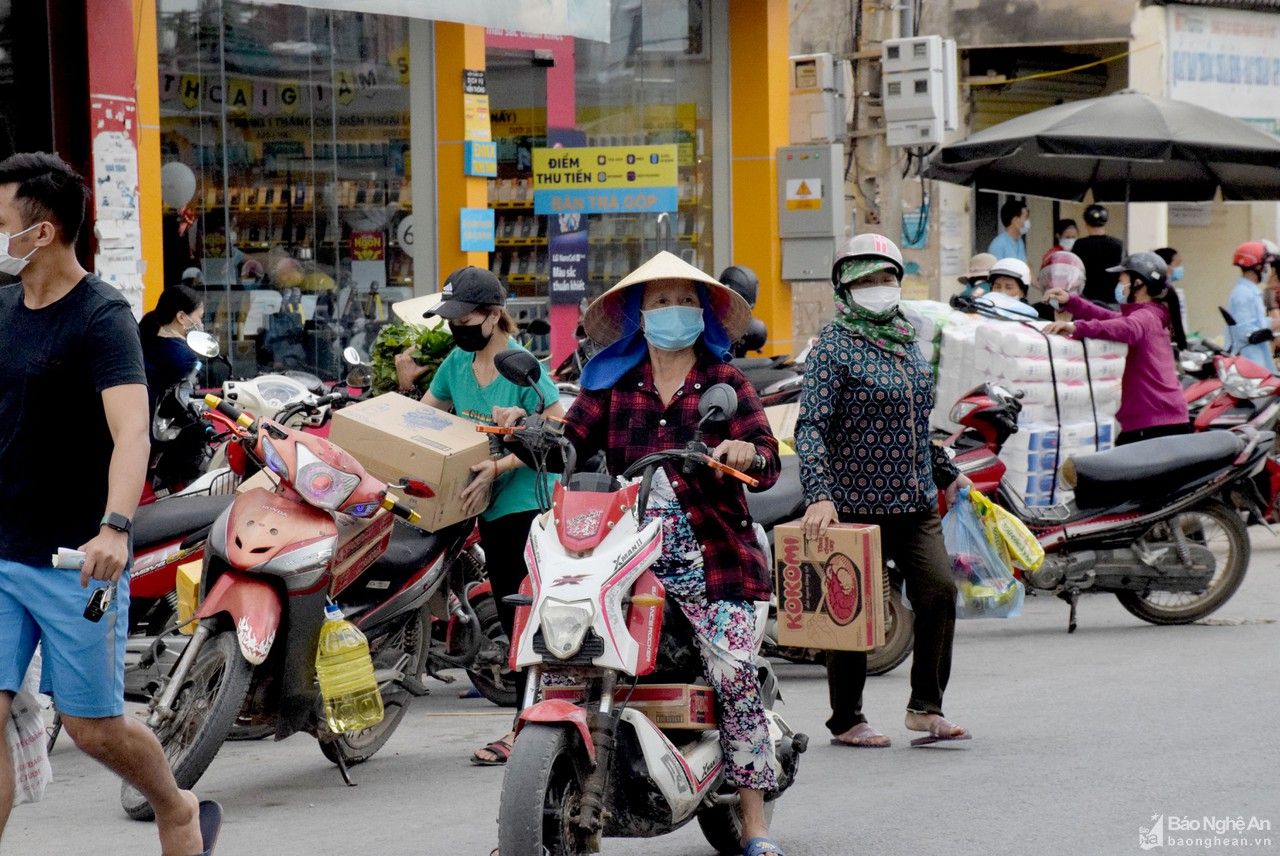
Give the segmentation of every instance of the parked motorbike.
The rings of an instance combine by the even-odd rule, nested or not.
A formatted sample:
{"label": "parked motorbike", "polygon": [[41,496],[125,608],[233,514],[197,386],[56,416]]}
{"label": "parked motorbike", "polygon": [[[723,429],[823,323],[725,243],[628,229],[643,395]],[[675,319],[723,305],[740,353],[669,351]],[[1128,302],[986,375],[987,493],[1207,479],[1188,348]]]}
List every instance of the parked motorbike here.
{"label": "parked motorbike", "polygon": [[[707,840],[721,853],[740,853],[741,822],[735,792],[723,781],[724,762],[717,731],[666,731],[638,708],[648,678],[690,683],[701,678],[703,669],[687,624],[678,631],[680,609],[666,603],[664,587],[649,568],[661,551],[661,523],[642,521],[653,471],[665,461],[680,462],[685,468],[708,466],[750,483],[751,478],[712,459],[703,443],[644,457],[622,474],[624,479],[643,475],[642,485],[627,485],[603,473],[575,473],[573,450],[558,424],[535,414],[515,429],[486,429],[518,440],[545,473],[550,450],[564,454],[564,480],[553,489],[552,510],[538,518],[531,529],[526,555],[530,574],[512,602],[518,606],[512,664],[529,670],[516,744],[506,766],[499,815],[499,850],[506,856],[564,856],[598,851],[601,837],[650,837],[668,833],[696,818]],[[766,797],[769,807],[793,782],[808,737],[794,732],[772,709],[765,710],[781,773],[777,789]],[[498,357],[499,371],[512,382],[533,387],[541,373],[536,361],[520,351]],[[720,384],[704,392],[700,407],[705,426],[737,410],[733,388]],[[542,674],[578,683],[577,701],[548,697]],[[767,709],[778,698],[775,678],[767,660],[758,659]],[[664,646],[681,656],[659,656]],[[660,645],[666,622],[668,646]]]}
{"label": "parked motorbike", "polygon": [[[208,396],[208,406],[238,427],[236,445],[278,480],[273,489],[255,488],[240,493],[212,526],[206,549],[193,635],[151,701],[147,722],[164,748],[180,788],[191,788],[211,763],[234,725],[272,725],[278,740],[302,730],[318,738],[323,753],[350,782],[347,766],[372,758],[397,728],[412,698],[427,693],[419,679],[428,649],[422,610],[464,547],[471,521],[430,534],[395,520],[413,520],[417,515],[394,498],[391,487],[369,476],[357,461],[326,440],[266,419],[257,419],[217,396]],[[327,727],[315,674],[316,648],[326,602],[335,601],[367,637],[386,713],[379,725],[352,734],[334,734]],[[140,792],[125,784],[121,802],[131,818],[149,819],[154,813]],[[400,486],[409,496],[430,496],[428,485],[406,478]]]}
{"label": "parked motorbike", "polygon": [[1064,488],[1076,491],[1072,502],[1047,508],[1030,508],[1002,480],[1006,469],[998,456],[1006,440],[1017,431],[1020,396],[999,385],[986,384],[970,392],[953,407],[950,420],[964,427],[948,441],[960,469],[982,490],[1008,509],[1034,533],[1047,554],[1043,565],[1034,572],[1018,571],[1030,589],[1054,593],[1070,604],[1068,632],[1076,630],[1078,596],[1085,591],[1112,592],[1128,612],[1153,624],[1187,624],[1213,613],[1235,593],[1247,570],[1252,548],[1241,512],[1265,513],[1252,479],[1264,471],[1276,435],[1249,427],[1135,443],[1118,449],[1068,459],[1062,469]]}

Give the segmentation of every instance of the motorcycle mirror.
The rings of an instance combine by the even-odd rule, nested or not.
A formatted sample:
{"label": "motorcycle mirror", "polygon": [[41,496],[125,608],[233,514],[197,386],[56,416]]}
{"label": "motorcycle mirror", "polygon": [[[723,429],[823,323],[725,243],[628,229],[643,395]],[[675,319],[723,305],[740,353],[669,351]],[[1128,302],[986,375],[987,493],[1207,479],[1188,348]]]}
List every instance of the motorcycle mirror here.
{"label": "motorcycle mirror", "polygon": [[1217,307],[1220,313],[1225,322],[1228,326],[1235,326],[1237,323],[1232,314],[1224,307]]}
{"label": "motorcycle mirror", "polygon": [[363,365],[368,362],[357,348],[353,346],[349,346],[343,350],[343,359],[348,365],[354,367]]}
{"label": "motorcycle mirror", "polygon": [[210,333],[203,331],[192,331],[186,335],[185,340],[189,348],[200,356],[210,359],[217,357],[220,352],[220,346],[218,340]]}
{"label": "motorcycle mirror", "polygon": [[349,387],[362,390],[368,390],[372,385],[373,378],[371,366],[363,365],[355,365],[349,372],[346,379],[346,383]]}
{"label": "motorcycle mirror", "polygon": [[737,413],[738,405],[737,394],[733,387],[725,383],[718,383],[707,389],[700,398],[698,406],[701,419],[700,426],[707,424],[720,424],[727,423],[732,416]]}
{"label": "motorcycle mirror", "polygon": [[500,375],[516,385],[532,388],[538,396],[540,403],[537,412],[542,412],[547,403],[537,385],[542,376],[541,362],[529,352],[519,348],[513,348],[502,351],[494,358],[495,366]]}
{"label": "motorcycle mirror", "polygon": [[525,329],[528,334],[532,336],[547,336],[551,331],[551,326],[545,319],[539,318],[534,318],[525,325]]}

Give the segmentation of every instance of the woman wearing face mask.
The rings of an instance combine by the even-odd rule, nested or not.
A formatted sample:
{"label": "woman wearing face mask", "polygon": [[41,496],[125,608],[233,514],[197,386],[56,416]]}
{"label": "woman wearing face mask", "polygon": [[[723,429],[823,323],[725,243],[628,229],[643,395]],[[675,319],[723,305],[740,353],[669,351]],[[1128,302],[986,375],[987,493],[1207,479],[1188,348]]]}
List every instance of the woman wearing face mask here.
{"label": "woman wearing face mask", "polygon": [[[731,344],[741,338],[751,319],[750,307],[738,293],[668,252],[659,253],[591,304],[583,320],[587,333],[605,347],[583,367],[582,392],[568,414],[565,434],[574,444],[579,461],[604,450],[609,472],[617,474],[647,454],[684,446],[689,440],[702,439],[712,447],[712,456],[759,479],[759,491],[776,482],[780,468],[778,446],[758,398],[742,373],[729,365]],[[769,837],[763,795],[777,785],[777,769],[754,660],[755,601],[769,600],[772,576],[754,533],[742,484],[704,469],[686,475],[679,465],[665,464],[655,475],[645,519],[663,521],[662,555],[652,567],[691,624],[707,678],[716,693],[727,781],[739,789],[744,855],[761,856],[783,852]],[[735,388],[739,407],[726,426],[699,432],[698,402],[702,393],[719,382]]]}
{"label": "woman wearing face mask", "polygon": [[[934,401],[932,372],[914,342],[914,330],[899,309],[903,263],[899,247],[882,235],[866,234],[852,238],[837,258],[832,271],[837,315],[822,331],[808,359],[795,438],[807,508],[803,523],[807,538],[818,538],[836,521],[879,525],[884,559],[892,559],[905,580],[907,594],[915,614],[915,644],[905,728],[925,734],[912,745],[970,739],[968,731],[944,718],[942,704],[949,677],[955,618],[956,589],[940,529],[937,493],[942,488],[951,501],[968,482],[930,440],[930,416]],[[827,723],[837,745],[865,748],[889,747],[890,739],[873,728],[861,711],[867,661],[865,652],[829,652],[828,678],[832,715]]]}
{"label": "woman wearing face mask", "polygon": [[1078,235],[1078,228],[1076,222],[1068,217],[1056,221],[1054,231],[1054,244],[1043,256],[1041,262],[1041,269],[1049,263],[1049,259],[1054,253],[1064,251],[1070,252]]}
{"label": "woman wearing face mask", "polygon": [[[507,294],[499,279],[488,270],[469,266],[451,273],[442,289],[444,300],[424,316],[445,318],[457,346],[440,365],[422,402],[481,424],[494,425],[502,412],[513,407],[532,412],[538,406],[538,393],[531,388],[518,386],[499,375],[493,358],[504,350],[520,347],[512,337],[518,326],[503,308]],[[523,556],[528,530],[539,512],[536,474],[509,453],[473,466],[473,478],[461,494],[467,515],[479,515],[478,526],[488,574],[502,626],[511,639],[515,611],[503,598],[516,593],[527,572]],[[472,762],[482,767],[506,764],[514,738],[514,730],[473,753]],[[402,389],[411,389],[423,370],[406,353],[397,356],[397,374]],[[546,414],[560,418],[564,415],[555,386],[544,373],[538,387],[547,404]],[[523,699],[523,672],[518,679],[517,699]]]}
{"label": "woman wearing face mask", "polygon": [[1117,446],[1153,438],[1188,433],[1192,430],[1170,343],[1170,330],[1178,350],[1187,348],[1179,301],[1164,260],[1153,252],[1140,252],[1126,257],[1119,266],[1107,270],[1120,276],[1115,295],[1121,311],[1116,312],[1061,289],[1051,289],[1046,296],[1057,301],[1076,320],[1048,325],[1044,332],[1068,336],[1077,340],[1089,338],[1121,342],[1129,346],[1122,382],[1121,404],[1117,416],[1121,431]]}
{"label": "woman wearing face mask", "polygon": [[144,315],[139,323],[139,333],[142,345],[151,408],[153,412],[159,398],[165,391],[190,375],[198,363],[198,357],[185,342],[188,333],[202,329],[204,302],[199,292],[182,285],[172,285],[163,290],[154,309]]}

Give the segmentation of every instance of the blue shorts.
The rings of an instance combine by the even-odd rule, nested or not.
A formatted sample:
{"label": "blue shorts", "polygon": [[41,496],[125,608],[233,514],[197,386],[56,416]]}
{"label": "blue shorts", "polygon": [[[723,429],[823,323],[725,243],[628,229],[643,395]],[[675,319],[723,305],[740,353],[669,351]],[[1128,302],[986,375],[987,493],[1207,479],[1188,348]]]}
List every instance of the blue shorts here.
{"label": "blue shorts", "polygon": [[80,571],[30,566],[0,558],[0,691],[19,691],[38,642],[42,651],[42,691],[52,695],[57,709],[65,715],[84,718],[118,717],[124,713],[124,654],[128,631],[129,575],[122,575],[111,605],[97,623],[84,619],[83,612],[93,589],[106,584],[91,580],[89,590],[80,587]]}

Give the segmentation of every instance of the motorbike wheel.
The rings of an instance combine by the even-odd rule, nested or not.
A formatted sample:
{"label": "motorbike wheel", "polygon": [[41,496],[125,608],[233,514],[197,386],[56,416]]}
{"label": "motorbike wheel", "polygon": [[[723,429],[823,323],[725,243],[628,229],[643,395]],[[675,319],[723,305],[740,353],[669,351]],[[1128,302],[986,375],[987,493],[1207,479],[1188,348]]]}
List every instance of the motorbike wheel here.
{"label": "motorbike wheel", "polygon": [[1186,535],[1212,550],[1215,556],[1215,572],[1205,590],[1199,593],[1158,591],[1136,592],[1117,592],[1116,596],[1124,608],[1136,617],[1157,625],[1189,624],[1213,613],[1233,595],[1243,581],[1250,561],[1251,547],[1247,529],[1239,514],[1218,503],[1211,503],[1178,515],[1166,523],[1180,526]]}
{"label": "motorbike wheel", "polygon": [[[715,805],[701,810],[697,815],[698,824],[708,843],[722,856],[735,856],[742,853],[743,822],[740,808],[736,805]],[[771,826],[775,801],[765,802],[765,822]]]}
{"label": "motorbike wheel", "polygon": [[[404,689],[383,688],[384,717],[376,726],[320,741],[320,748],[325,757],[336,765],[340,758],[349,766],[369,760],[384,746],[396,730],[408,709],[412,696]],[[425,661],[428,643],[422,612],[415,612],[406,618],[401,627],[387,636],[373,655],[375,668],[392,668],[407,654],[409,661],[402,669],[405,674],[415,678],[421,675]]]}
{"label": "motorbike wheel", "polygon": [[[226,631],[209,638],[197,654],[186,681],[175,700],[173,716],[156,732],[180,789],[190,789],[202,776],[227,738],[249,689],[252,667],[242,656],[235,633]],[[154,820],[154,811],[145,798],[129,784],[122,783],[121,802],[126,813],[135,820]]]}
{"label": "motorbike wheel", "polygon": [[521,731],[506,766],[499,810],[499,852],[504,856],[577,856],[588,852],[588,838],[571,820],[577,816],[588,771],[585,751],[579,746],[576,734],[563,727],[529,722]]}
{"label": "motorbike wheel", "polygon": [[[472,604],[483,635],[486,641],[482,646],[480,656],[495,662],[479,663],[476,668],[466,670],[472,684],[479,693],[494,704],[501,707],[515,707],[517,702],[515,674],[508,666],[508,654],[509,642],[506,632],[500,622],[495,602],[491,596],[482,598]],[[486,657],[486,651],[491,653],[493,657]]]}
{"label": "motorbike wheel", "polygon": [[885,604],[886,634],[884,645],[877,647],[868,653],[867,671],[869,675],[883,675],[895,669],[910,657],[914,646],[914,614],[903,602],[900,590],[892,587],[889,591]]}

